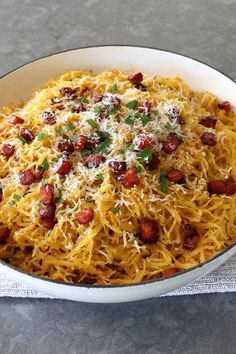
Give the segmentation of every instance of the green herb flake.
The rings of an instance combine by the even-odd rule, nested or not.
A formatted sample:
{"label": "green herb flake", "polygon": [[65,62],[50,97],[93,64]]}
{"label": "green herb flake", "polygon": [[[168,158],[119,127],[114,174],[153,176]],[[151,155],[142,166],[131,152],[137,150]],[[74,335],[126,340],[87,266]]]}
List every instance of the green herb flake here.
{"label": "green herb flake", "polygon": [[125,120],[125,123],[132,126],[134,125],[134,121],[132,118],[131,119],[129,115]]}
{"label": "green herb flake", "polygon": [[21,141],[23,145],[28,144],[28,142],[23,136],[19,135],[16,137]]}
{"label": "green herb flake", "polygon": [[141,115],[141,118],[140,116],[143,126],[144,126],[152,119],[150,117],[145,115]]}
{"label": "green herb flake", "polygon": [[98,106],[96,107],[94,107],[94,112],[97,113],[101,113],[99,112],[103,111],[104,107]]}
{"label": "green herb flake", "polygon": [[71,131],[75,129],[75,126],[71,123],[70,123],[66,125],[65,128],[67,131]]}
{"label": "green herb flake", "polygon": [[91,162],[89,162],[87,167],[89,168],[93,168],[94,166],[95,165]]}
{"label": "green herb flake", "polygon": [[125,150],[132,151],[134,151],[134,146],[135,148],[134,143],[132,143],[127,145],[126,144]]}
{"label": "green herb flake", "polygon": [[172,131],[174,131],[178,128],[177,127],[176,125],[172,125],[168,122],[164,127]]}
{"label": "green herb flake", "polygon": [[95,120],[91,119],[89,119],[85,121],[91,126],[91,127],[95,129],[98,128],[98,125]]}
{"label": "green herb flake", "polygon": [[160,133],[160,130],[159,129],[155,129],[157,130],[152,130],[153,135],[154,134],[156,134]]}
{"label": "green herb flake", "polygon": [[48,179],[44,178],[42,181],[42,185],[44,185],[48,183]]}
{"label": "green herb flake", "polygon": [[142,170],[141,166],[134,166],[133,168],[137,171],[135,172],[141,173],[142,171]]}
{"label": "green herb flake", "polygon": [[100,180],[104,180],[104,176],[101,174],[97,174],[95,177],[95,179]]}
{"label": "green herb flake", "polygon": [[115,214],[120,212],[120,208],[116,207],[117,208],[112,208],[109,210]]}
{"label": "green herb flake", "polygon": [[10,206],[12,206],[16,204],[16,202],[14,201],[9,201],[8,204]]}
{"label": "green herb flake", "polygon": [[13,194],[13,199],[18,200],[16,201],[20,201],[21,197],[21,196],[17,194]]}
{"label": "green herb flake", "polygon": [[42,163],[41,166],[46,172],[49,168],[49,166],[47,158],[45,158]]}
{"label": "green herb flake", "polygon": [[60,127],[58,131],[58,132],[61,137],[64,133],[63,129]]}
{"label": "green herb flake", "polygon": [[88,104],[90,103],[88,99],[84,97],[80,97],[79,100],[81,103]]}
{"label": "green herb flake", "polygon": [[145,150],[144,148],[140,154],[140,158],[139,156],[140,161],[148,163],[146,162],[149,162],[152,158],[152,150],[149,148],[145,148]]}
{"label": "green herb flake", "polygon": [[111,92],[114,93],[118,90],[119,86],[116,84],[114,84],[111,88]]}
{"label": "green herb flake", "polygon": [[119,107],[113,106],[111,106],[108,110],[108,115],[113,115],[117,112],[118,108]]}
{"label": "green herb flake", "polygon": [[168,191],[168,182],[166,176],[167,176],[167,172],[164,170],[163,169],[160,173],[160,177],[161,189],[163,192],[163,193],[167,193]]}
{"label": "green herb flake", "polygon": [[52,158],[53,163],[54,162],[58,162],[59,158],[57,157],[53,157],[55,158]]}
{"label": "green herb flake", "polygon": [[60,187],[58,190],[58,196],[55,201],[57,202],[55,203],[61,204],[59,203],[63,204],[64,203],[64,199],[62,197],[62,190]]}
{"label": "green herb flake", "polygon": [[50,137],[48,134],[42,133],[38,133],[37,137],[39,141],[43,140]]}
{"label": "green herb flake", "polygon": [[129,102],[126,104],[126,107],[130,109],[136,110],[138,106],[138,101],[137,100],[133,100]]}

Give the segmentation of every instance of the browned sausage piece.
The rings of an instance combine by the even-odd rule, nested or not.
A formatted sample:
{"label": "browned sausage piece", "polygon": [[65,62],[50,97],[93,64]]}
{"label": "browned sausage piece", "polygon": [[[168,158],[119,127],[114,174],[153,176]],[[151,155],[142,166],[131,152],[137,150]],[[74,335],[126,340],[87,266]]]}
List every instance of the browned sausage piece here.
{"label": "browned sausage piece", "polygon": [[217,140],[215,134],[214,134],[210,132],[206,132],[201,136],[201,140],[204,145],[213,146],[215,146],[217,142]]}
{"label": "browned sausage piece", "polygon": [[52,204],[49,204],[39,209],[39,215],[41,219],[45,219],[49,220],[50,219],[54,219],[55,215],[56,206],[55,203],[50,203]]}
{"label": "browned sausage piece", "polygon": [[60,139],[57,145],[58,150],[62,152],[74,153],[73,152],[75,151],[75,147],[73,142],[69,139]]}
{"label": "browned sausage piece", "polygon": [[10,235],[10,229],[6,227],[1,227],[0,225],[0,244],[5,244],[8,239]]}
{"label": "browned sausage piece", "polygon": [[84,149],[86,144],[88,140],[86,136],[81,135],[76,139],[75,146],[75,150],[79,152],[83,150]]}
{"label": "browned sausage piece", "polygon": [[82,210],[82,211],[77,214],[76,219],[80,224],[86,224],[88,223],[93,219],[94,215],[94,210],[91,208],[86,208]]}
{"label": "browned sausage piece", "polygon": [[168,277],[173,275],[178,271],[177,268],[173,268],[172,267],[165,269],[163,272],[163,277]]}
{"label": "browned sausage piece", "polygon": [[143,75],[140,71],[139,73],[133,74],[128,76],[127,79],[134,85],[138,84],[139,83],[143,80]]}
{"label": "browned sausage piece", "polygon": [[3,143],[1,150],[0,149],[0,154],[4,156],[7,160],[14,154],[15,150],[14,146],[10,144],[6,143],[4,145]]}
{"label": "browned sausage piece", "polygon": [[42,119],[43,123],[44,123],[48,125],[52,125],[56,124],[57,120],[57,118],[55,114],[56,113],[45,111],[44,111],[42,115]]}
{"label": "browned sausage piece", "polygon": [[211,115],[205,118],[202,118],[199,122],[199,124],[204,126],[208,128],[215,128],[217,120],[215,116]]}
{"label": "browned sausage piece", "polygon": [[76,102],[72,107],[71,110],[72,112],[79,113],[85,111],[86,111],[86,109],[84,105],[80,102]]}
{"label": "browned sausage piece", "polygon": [[225,194],[228,195],[232,195],[236,193],[236,183],[233,179],[229,179],[224,181],[222,180],[216,180],[208,182],[208,192],[211,194],[216,194],[221,195]]}
{"label": "browned sausage piece", "polygon": [[150,112],[151,104],[152,103],[148,100],[144,100],[140,105],[138,108],[139,113],[141,113],[148,116]]}
{"label": "browned sausage piece", "polygon": [[140,180],[135,169],[129,168],[121,176],[121,182],[125,188],[131,188],[135,185],[139,185],[140,184]]}
{"label": "browned sausage piece", "polygon": [[61,158],[58,162],[56,170],[56,174],[57,173],[61,175],[65,175],[69,173],[71,169],[72,165],[71,167],[71,162],[67,159]]}
{"label": "browned sausage piece", "polygon": [[101,141],[101,137],[98,135],[90,135],[87,139],[85,146],[87,149],[91,150],[95,149],[100,145]]}
{"label": "browned sausage piece", "polygon": [[54,199],[54,186],[51,184],[47,184],[49,183],[42,185],[40,188],[40,199],[43,204],[46,205],[53,203]]}
{"label": "browned sausage piece", "polygon": [[66,98],[64,99],[72,100],[76,99],[78,96],[76,95],[77,89],[78,88],[63,87],[60,89],[60,93]]}
{"label": "browned sausage piece", "polygon": [[183,223],[181,225],[181,229],[184,235],[184,239],[183,248],[190,250],[194,250],[196,247],[199,241],[199,236],[196,229],[191,224]]}
{"label": "browned sausage piece", "polygon": [[232,108],[231,103],[227,101],[224,101],[218,104],[218,108],[222,110],[225,110],[225,112],[230,112]]}
{"label": "browned sausage piece", "polygon": [[53,228],[55,224],[55,220],[53,219],[42,219],[42,217],[39,221],[40,224],[44,227],[48,229],[53,229]]}
{"label": "browned sausage piece", "polygon": [[58,97],[52,97],[51,100],[51,105],[56,105],[54,104],[62,103],[62,99]]}
{"label": "browned sausage piece", "polygon": [[160,163],[160,161],[159,157],[157,153],[153,153],[151,159],[146,165],[149,169],[149,170],[153,170],[157,169]]}
{"label": "browned sausage piece", "polygon": [[20,124],[24,123],[24,119],[21,118],[21,117],[14,115],[12,115],[9,120],[9,124],[14,125]]}
{"label": "browned sausage piece", "polygon": [[28,170],[24,171],[19,175],[20,183],[23,185],[29,185],[35,182],[35,178],[33,174],[29,168]]}
{"label": "browned sausage piece", "polygon": [[135,86],[135,88],[141,91],[146,92],[147,90],[147,86],[141,83],[137,83]]}
{"label": "browned sausage piece", "polygon": [[34,140],[34,136],[32,132],[28,129],[25,128],[21,128],[19,131],[19,135],[23,137],[28,143],[32,142]]}
{"label": "browned sausage piece", "polygon": [[39,166],[35,171],[35,179],[38,183],[39,182],[42,180],[43,176],[44,170],[43,168]]}
{"label": "browned sausage piece", "polygon": [[126,162],[124,161],[110,161],[108,165],[109,169],[116,175],[118,175],[122,173],[126,170]]}
{"label": "browned sausage piece", "polygon": [[175,133],[169,133],[166,140],[162,141],[162,149],[166,154],[170,154],[171,152],[175,151],[182,142],[182,138]]}
{"label": "browned sausage piece", "polygon": [[183,174],[180,170],[176,169],[174,169],[170,170],[167,174],[167,178],[170,182],[177,183],[179,184],[184,183],[184,178]]}
{"label": "browned sausage piece", "polygon": [[95,154],[95,155],[84,156],[83,159],[83,161],[84,165],[90,168],[94,167],[98,167],[101,163],[105,162],[106,158],[102,155]]}
{"label": "browned sausage piece", "polygon": [[159,235],[158,227],[156,221],[145,218],[142,218],[140,222],[139,231],[139,237],[143,242],[148,243],[154,243],[158,241]]}

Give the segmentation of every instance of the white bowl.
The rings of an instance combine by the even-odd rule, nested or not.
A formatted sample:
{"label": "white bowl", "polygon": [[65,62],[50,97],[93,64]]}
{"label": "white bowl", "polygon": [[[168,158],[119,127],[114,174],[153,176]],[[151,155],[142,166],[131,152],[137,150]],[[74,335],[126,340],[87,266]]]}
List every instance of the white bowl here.
{"label": "white bowl", "polygon": [[[171,52],[144,47],[126,46],[99,46],[72,50],[48,56],[25,65],[9,73],[0,79],[0,106],[26,100],[34,88],[42,85],[51,77],[69,69],[80,69],[87,70],[91,69],[96,72],[112,69],[131,70],[135,72],[141,71],[149,75],[158,74],[165,76],[180,76],[195,90],[210,91],[221,99],[230,101],[236,107],[236,85],[233,80],[211,67],[196,60]],[[44,279],[24,272],[0,260],[0,268],[11,277],[41,292],[57,297],[79,301],[103,303],[124,302],[144,299],[163,294],[181,287],[209,273],[226,261],[236,252],[236,245],[232,245],[213,258],[195,267],[170,277],[130,285],[114,286],[76,285]]]}

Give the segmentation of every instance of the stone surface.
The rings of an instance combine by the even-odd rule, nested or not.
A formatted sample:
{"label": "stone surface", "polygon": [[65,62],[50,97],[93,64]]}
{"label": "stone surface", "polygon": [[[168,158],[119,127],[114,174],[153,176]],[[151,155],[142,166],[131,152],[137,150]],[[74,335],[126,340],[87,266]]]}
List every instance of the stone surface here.
{"label": "stone surface", "polygon": [[[35,58],[55,52],[76,47],[98,44],[131,44],[151,46],[176,51],[194,57],[210,64],[236,78],[235,54],[236,50],[236,0],[177,0],[128,0],[56,0],[39,1],[29,0],[1,0],[0,5],[0,75]],[[0,353],[8,354],[12,353],[21,354],[108,353],[163,354],[168,353],[207,354],[236,353],[236,339],[234,332],[236,321],[236,294],[213,294],[211,295],[187,296],[157,299],[125,304],[103,305],[76,303],[59,300],[0,299]]]}

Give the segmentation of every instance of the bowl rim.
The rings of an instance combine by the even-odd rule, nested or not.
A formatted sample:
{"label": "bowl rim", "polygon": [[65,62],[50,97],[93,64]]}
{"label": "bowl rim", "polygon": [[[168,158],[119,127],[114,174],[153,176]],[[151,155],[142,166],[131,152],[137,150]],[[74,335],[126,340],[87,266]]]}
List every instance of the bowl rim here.
{"label": "bowl rim", "polygon": [[[9,268],[16,272],[18,272],[28,277],[45,282],[62,285],[68,287],[94,289],[130,288],[132,287],[143,286],[151,284],[158,283],[172,279],[177,277],[183,275],[187,274],[195,270],[203,267],[212,262],[226,253],[233,248],[236,248],[236,240],[234,243],[228,246],[214,256],[192,267],[178,272],[170,276],[147,280],[139,282],[120,284],[104,285],[73,283],[69,283],[62,281],[47,278],[42,276],[36,275],[20,269],[12,265],[1,259],[0,260],[0,264],[4,267]],[[20,69],[26,66],[42,59],[44,59],[64,53],[76,51],[86,49],[110,47],[125,47],[132,48],[149,49],[157,51],[165,52],[189,59],[190,59],[206,66],[221,74],[231,81],[236,85],[235,80],[230,76],[222,71],[217,69],[209,64],[205,63],[205,62],[188,55],[182,54],[178,52],[160,48],[149,46],[138,45],[128,44],[101,44],[99,45],[95,45],[83,46],[50,53],[46,55],[36,58],[21,65],[15,68],[0,76],[0,80]]]}

